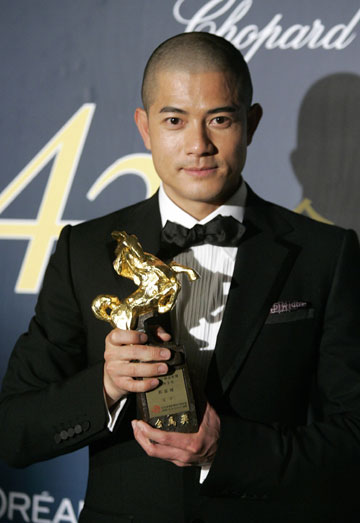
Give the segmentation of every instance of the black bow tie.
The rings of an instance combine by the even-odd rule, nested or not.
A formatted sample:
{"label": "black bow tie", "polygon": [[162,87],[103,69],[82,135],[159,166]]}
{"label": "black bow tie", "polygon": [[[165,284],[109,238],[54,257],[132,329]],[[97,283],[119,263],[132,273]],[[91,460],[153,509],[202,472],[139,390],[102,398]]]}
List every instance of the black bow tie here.
{"label": "black bow tie", "polygon": [[161,251],[172,257],[181,252],[186,250],[194,245],[209,244],[220,246],[238,246],[241,238],[245,231],[245,226],[232,217],[219,215],[204,225],[196,224],[191,230],[178,224],[168,221],[167,222],[161,233]]}

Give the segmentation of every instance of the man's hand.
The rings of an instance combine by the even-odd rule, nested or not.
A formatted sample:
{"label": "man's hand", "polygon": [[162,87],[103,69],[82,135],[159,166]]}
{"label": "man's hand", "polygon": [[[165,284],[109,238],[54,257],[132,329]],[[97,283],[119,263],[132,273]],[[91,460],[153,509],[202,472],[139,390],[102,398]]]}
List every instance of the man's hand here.
{"label": "man's hand", "polygon": [[[104,387],[107,403],[109,407],[122,398],[131,392],[143,392],[151,390],[158,386],[159,380],[155,377],[166,374],[169,371],[166,362],[171,356],[171,352],[165,348],[144,345],[147,340],[147,335],[138,331],[115,329],[108,334],[105,342]],[[162,341],[169,341],[171,336],[159,327],[156,332],[159,337]]]}
{"label": "man's hand", "polygon": [[171,462],[179,467],[192,466],[203,466],[211,464],[214,458],[217,449],[220,432],[220,420],[215,410],[208,403],[203,418],[197,433],[184,433],[168,432],[153,428],[145,422],[134,420],[132,424],[135,438],[144,450],[149,456],[163,459]]}

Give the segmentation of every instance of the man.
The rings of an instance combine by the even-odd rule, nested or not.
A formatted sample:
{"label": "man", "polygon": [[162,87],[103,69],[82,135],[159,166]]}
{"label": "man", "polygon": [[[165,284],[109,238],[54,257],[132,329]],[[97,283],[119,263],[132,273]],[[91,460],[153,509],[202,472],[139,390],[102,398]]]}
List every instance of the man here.
{"label": "man", "polygon": [[[0,413],[2,456],[17,467],[90,445],[90,472],[82,522],[163,522],[167,523],[231,521],[248,522],[302,522],[357,521],[356,484],[360,459],[360,308],[359,247],[354,233],[311,221],[257,198],[241,179],[247,151],[262,114],[259,104],[251,105],[252,89],[248,69],[239,52],[223,39],[204,33],[187,33],[168,40],[153,53],[145,71],[142,92],[144,107],[135,111],[136,123],[162,182],[161,192],[148,200],[108,216],[63,231],[55,253],[50,262],[29,332],[18,340],[4,381]],[[94,319],[90,303],[100,292],[125,298],[133,291],[130,282],[117,276],[112,267],[114,247],[110,235],[114,229],[136,234],[145,251],[156,254],[165,248],[159,233],[169,219],[189,228],[212,222],[220,214],[237,222],[238,242],[222,246],[206,244],[187,245],[175,259],[195,266],[202,278],[182,294],[171,319],[174,339],[185,342],[193,382],[206,399],[197,434],[168,433],[136,420],[134,393],[154,389],[168,369],[169,350],[145,346],[146,336],[136,331],[109,330],[107,324]],[[159,326],[158,337],[167,342],[170,334]]]}

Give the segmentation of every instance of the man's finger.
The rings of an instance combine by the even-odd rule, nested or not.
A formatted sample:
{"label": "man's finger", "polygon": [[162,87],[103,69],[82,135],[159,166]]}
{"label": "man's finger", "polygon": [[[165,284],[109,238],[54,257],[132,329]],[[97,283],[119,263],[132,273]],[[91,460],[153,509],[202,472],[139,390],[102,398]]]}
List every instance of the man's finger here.
{"label": "man's finger", "polygon": [[182,453],[182,456],[188,458],[190,454],[198,453],[201,449],[198,442],[197,433],[188,433],[170,432],[154,428],[142,421],[135,420],[133,427],[135,426],[136,430],[140,431],[146,439],[156,444],[156,447],[160,446],[179,451]]}
{"label": "man's finger", "polygon": [[[142,423],[135,420],[132,423],[135,438],[140,445],[149,456],[171,461],[178,466],[189,466],[195,464],[191,462],[191,455],[182,449],[167,445],[163,445],[155,440],[149,439],[147,430],[146,432]],[[157,429],[153,429],[156,433],[165,431],[158,431]]]}
{"label": "man's finger", "polygon": [[158,326],[156,330],[156,333],[159,338],[163,341],[170,341],[171,339],[171,335],[167,332],[166,332],[164,328],[160,326]]}
{"label": "man's finger", "polygon": [[114,360],[151,362],[164,360],[168,360],[171,356],[171,353],[169,349],[160,347],[139,345],[125,345],[123,346],[115,346],[107,347],[105,353],[105,360],[110,361]]}
{"label": "man's finger", "polygon": [[110,360],[105,362],[105,369],[106,373],[110,375],[113,379],[117,377],[141,378],[150,377],[154,377],[161,376],[167,374],[168,370],[168,366],[164,363],[142,363],[123,361]]}
{"label": "man's finger", "polygon": [[133,378],[125,377],[120,378],[113,380],[119,388],[126,390],[126,392],[136,393],[143,392],[147,392],[156,388],[159,384],[159,379],[155,378],[148,378],[140,380],[134,380]]}
{"label": "man's finger", "polygon": [[148,339],[147,334],[142,332],[131,330],[124,330],[115,328],[109,333],[106,338],[106,342],[111,345],[117,346],[121,345],[140,344],[144,344]]}

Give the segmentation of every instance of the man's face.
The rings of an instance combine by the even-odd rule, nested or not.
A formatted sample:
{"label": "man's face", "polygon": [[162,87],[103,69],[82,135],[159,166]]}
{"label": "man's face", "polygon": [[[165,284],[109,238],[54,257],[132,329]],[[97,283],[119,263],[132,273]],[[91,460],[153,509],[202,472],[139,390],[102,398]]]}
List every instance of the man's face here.
{"label": "man's face", "polygon": [[229,198],[239,185],[241,174],[246,158],[246,150],[261,115],[261,107],[255,106],[249,111],[257,113],[250,116],[248,126],[248,115],[246,109],[239,99],[235,82],[225,73],[212,71],[195,73],[166,70],[157,73],[152,102],[147,113],[142,109],[136,109],[135,119],[146,146],[151,151],[155,168],[163,183],[166,193],[177,205],[197,219],[202,219]]}

